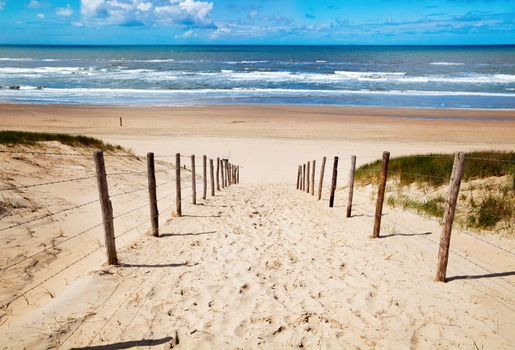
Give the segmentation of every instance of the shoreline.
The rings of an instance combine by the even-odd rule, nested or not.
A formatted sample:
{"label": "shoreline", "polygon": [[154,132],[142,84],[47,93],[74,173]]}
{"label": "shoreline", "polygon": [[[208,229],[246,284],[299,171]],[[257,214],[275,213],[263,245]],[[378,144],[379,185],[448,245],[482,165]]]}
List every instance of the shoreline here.
{"label": "shoreline", "polygon": [[[365,105],[340,105],[318,104],[296,104],[280,103],[276,104],[262,103],[249,103],[241,104],[237,103],[217,104],[202,104],[180,105],[122,105],[110,104],[58,103],[34,103],[10,102],[0,101],[0,112],[7,107],[52,108],[67,108],[96,109],[100,108],[105,109],[147,109],[151,110],[164,109],[214,108],[290,108],[294,109],[301,108],[321,110],[325,109],[329,110],[333,110],[337,109],[346,112],[357,110],[361,110],[367,112],[375,112],[373,116],[381,116],[376,112],[380,109],[382,113],[387,112],[405,112],[411,110],[417,112],[436,112],[440,113],[446,111],[470,113],[479,112],[486,112],[495,114],[499,113],[508,112],[513,114],[505,118],[515,118],[515,109],[471,108],[449,107],[422,107],[400,106]],[[390,115],[382,115],[385,117],[394,117]]]}
{"label": "shoreline", "polygon": [[121,105],[113,104],[97,104],[75,103],[40,103],[13,101],[0,101],[0,109],[3,106],[32,106],[30,107],[43,106],[74,107],[109,108],[197,108],[220,107],[236,106],[247,107],[268,107],[272,106],[285,107],[329,108],[340,108],[389,109],[416,110],[415,111],[425,110],[446,111],[444,110],[491,112],[513,112],[515,117],[515,108],[476,108],[454,107],[426,107],[404,106],[372,105],[352,105],[322,104],[313,104],[279,103],[275,104],[271,103],[234,103],[196,104],[172,105],[148,104]]}

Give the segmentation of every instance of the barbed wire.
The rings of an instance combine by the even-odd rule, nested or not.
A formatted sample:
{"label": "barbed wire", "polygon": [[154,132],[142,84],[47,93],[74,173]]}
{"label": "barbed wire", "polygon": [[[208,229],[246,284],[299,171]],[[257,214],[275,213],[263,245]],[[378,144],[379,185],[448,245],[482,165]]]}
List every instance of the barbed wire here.
{"label": "barbed wire", "polygon": [[103,247],[103,245],[100,245],[99,247],[70,264],[61,269],[37,284],[28,289],[23,292],[17,294],[17,295],[7,302],[1,305],[0,304],[0,309],[7,307],[13,302],[40,286],[61,273],[88,257]]}
{"label": "barbed wire", "polygon": [[465,159],[479,160],[486,161],[502,162],[507,163],[515,163],[515,160],[500,159],[488,158],[470,157],[465,156]]}
{"label": "barbed wire", "polygon": [[[23,154],[40,155],[44,155],[67,156],[92,156],[92,153],[82,153],[60,152],[53,152],[31,151],[16,151],[4,150],[0,150],[0,153],[13,154]],[[113,154],[107,152],[103,155],[108,157],[131,158],[135,158],[137,159],[147,157],[145,156],[136,155],[130,154]]]}
{"label": "barbed wire", "polygon": [[30,185],[12,186],[14,187],[4,188],[0,189],[0,192],[15,190],[44,186],[58,184],[70,182],[77,182],[89,179],[96,178],[96,176],[89,176],[85,177],[81,177],[70,179],[40,183]]}
{"label": "barbed wire", "polygon": [[[450,250],[450,253],[456,255],[472,264],[477,267],[489,273],[490,274],[494,274],[495,272],[488,269],[472,260],[466,256],[460,253],[456,250]],[[401,223],[391,220],[383,215],[382,219],[390,223],[391,224],[399,226],[413,233],[419,233],[418,231],[411,228]],[[439,247],[440,247],[440,243],[425,235],[424,237]],[[374,215],[374,213],[367,211],[363,206],[359,206],[362,210],[366,212],[367,214]],[[501,277],[500,278],[505,282],[515,287],[515,284]]]}
{"label": "barbed wire", "polygon": [[147,190],[146,186],[145,188],[141,188],[133,190],[117,193],[108,196],[111,198],[114,198],[125,195],[130,194],[136,193],[139,192],[146,190]]}
{"label": "barbed wire", "polygon": [[21,226],[50,217],[52,217],[72,210],[81,208],[100,201],[97,199],[95,200],[94,200],[70,207],[60,211],[46,214],[26,221],[24,222],[18,223],[2,228],[0,228],[0,232],[17,227]]}
{"label": "barbed wire", "polygon": [[40,250],[28,256],[23,259],[11,264],[1,268],[0,269],[4,271],[14,266],[22,263],[30,259],[35,256],[59,246],[73,239],[104,225],[103,224],[102,222],[82,231],[67,238],[63,240],[58,243],[46,248]]}

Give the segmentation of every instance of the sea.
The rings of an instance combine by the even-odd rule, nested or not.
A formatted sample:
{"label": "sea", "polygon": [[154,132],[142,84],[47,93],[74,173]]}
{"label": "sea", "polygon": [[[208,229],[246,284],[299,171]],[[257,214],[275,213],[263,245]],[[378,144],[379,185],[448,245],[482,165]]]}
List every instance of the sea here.
{"label": "sea", "polygon": [[271,104],[459,108],[515,109],[515,45],[501,46],[222,46],[204,46],[0,46],[0,103],[123,105],[189,106],[216,104]]}

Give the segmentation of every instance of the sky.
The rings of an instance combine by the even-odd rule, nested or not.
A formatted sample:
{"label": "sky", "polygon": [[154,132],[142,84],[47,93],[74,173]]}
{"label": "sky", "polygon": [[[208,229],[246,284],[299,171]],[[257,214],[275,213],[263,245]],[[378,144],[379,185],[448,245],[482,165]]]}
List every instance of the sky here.
{"label": "sky", "polygon": [[0,44],[97,44],[110,45],[145,44],[149,45],[172,44],[350,44],[383,45],[422,44],[515,44],[515,0],[274,0],[17,0],[0,0]]}

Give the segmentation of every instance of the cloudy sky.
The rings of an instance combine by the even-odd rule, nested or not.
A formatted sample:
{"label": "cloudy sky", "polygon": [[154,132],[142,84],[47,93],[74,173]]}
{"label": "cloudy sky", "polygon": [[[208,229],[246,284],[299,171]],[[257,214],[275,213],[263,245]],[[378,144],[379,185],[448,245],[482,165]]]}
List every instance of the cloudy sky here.
{"label": "cloudy sky", "polygon": [[0,43],[11,44],[249,44],[515,44],[515,0],[205,0],[0,0]]}

